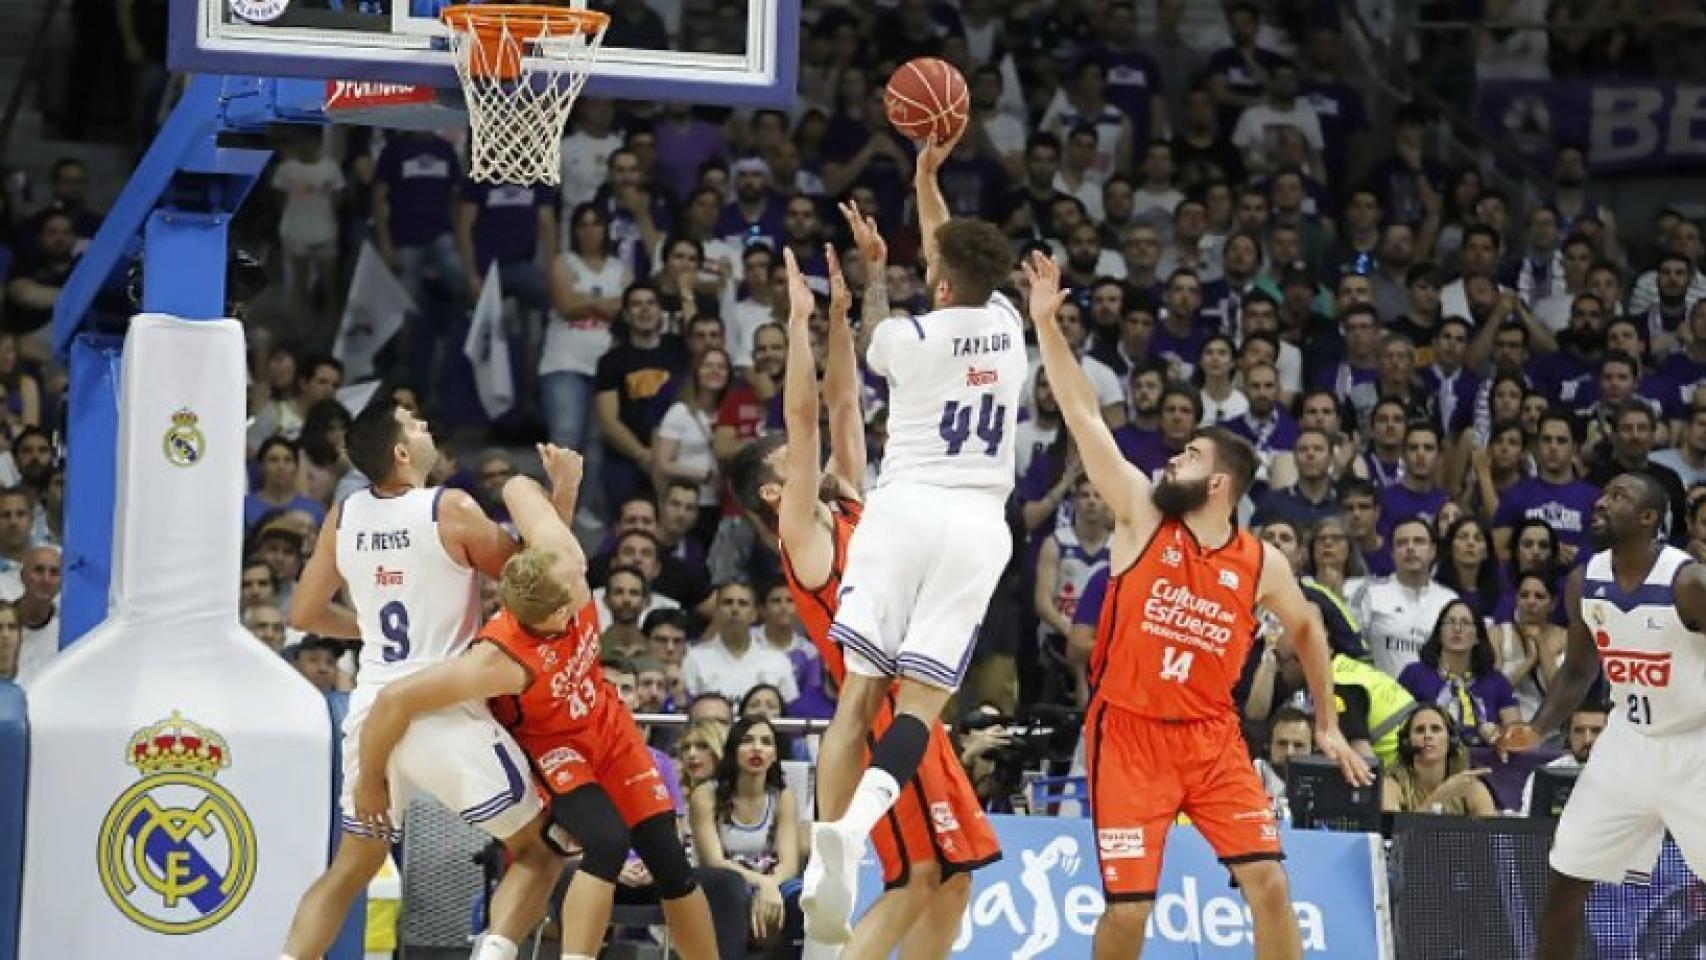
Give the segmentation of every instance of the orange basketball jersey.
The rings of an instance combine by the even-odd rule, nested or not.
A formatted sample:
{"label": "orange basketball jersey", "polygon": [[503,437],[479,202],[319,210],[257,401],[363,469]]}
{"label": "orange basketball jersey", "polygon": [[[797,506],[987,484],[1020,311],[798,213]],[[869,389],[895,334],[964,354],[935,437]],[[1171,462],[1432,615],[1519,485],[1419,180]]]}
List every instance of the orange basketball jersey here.
{"label": "orange basketball jersey", "polygon": [[502,610],[483,626],[475,641],[494,643],[528,672],[528,686],[521,694],[492,699],[490,705],[496,720],[505,725],[525,748],[528,740],[574,733],[596,721],[604,707],[621,704],[614,689],[605,683],[599,663],[599,632],[596,605],[590,600],[576,615],[564,632],[553,636],[537,635],[519,623],[510,611]]}
{"label": "orange basketball jersey", "polygon": [[829,575],[825,582],[815,589],[807,589],[799,583],[784,545],[780,549],[783,572],[794,599],[797,615],[818,652],[826,670],[839,686],[845,675],[844,656],[840,645],[829,638],[829,631],[836,613],[849,542],[862,515],[863,503],[855,499],[842,497],[829,504],[833,525],[834,551]]}
{"label": "orange basketball jersey", "polygon": [[1236,709],[1231,692],[1254,639],[1257,623],[1254,608],[1263,562],[1263,543],[1248,531],[1238,529],[1228,543],[1218,548],[1204,548],[1182,520],[1165,518],[1133,564],[1110,581],[1092,655],[1090,678],[1095,697],[1145,717],[1168,719],[1198,719],[1222,716]]}

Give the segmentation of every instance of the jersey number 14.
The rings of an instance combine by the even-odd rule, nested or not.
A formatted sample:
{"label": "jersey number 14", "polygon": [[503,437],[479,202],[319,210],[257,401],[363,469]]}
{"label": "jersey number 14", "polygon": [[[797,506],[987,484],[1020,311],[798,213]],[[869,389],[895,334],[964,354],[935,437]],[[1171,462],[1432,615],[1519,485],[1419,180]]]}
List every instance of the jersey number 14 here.
{"label": "jersey number 14", "polygon": [[[958,456],[967,442],[974,434],[971,404],[962,404],[956,400],[945,404],[939,428],[940,435],[946,444],[946,455]],[[975,436],[985,444],[983,453],[992,458],[998,454],[1003,437],[1006,408],[1005,404],[996,404],[993,392],[984,392],[978,406]]]}
{"label": "jersey number 14", "polygon": [[1187,682],[1194,660],[1194,651],[1182,651],[1173,647],[1167,647],[1162,650],[1162,663],[1159,676],[1162,680],[1176,682],[1183,684]]}

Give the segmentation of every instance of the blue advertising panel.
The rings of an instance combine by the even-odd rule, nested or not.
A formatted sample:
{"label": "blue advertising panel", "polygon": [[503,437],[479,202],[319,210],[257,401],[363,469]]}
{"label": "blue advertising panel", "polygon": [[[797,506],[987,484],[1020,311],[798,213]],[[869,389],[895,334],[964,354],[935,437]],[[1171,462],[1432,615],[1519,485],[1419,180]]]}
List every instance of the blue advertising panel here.
{"label": "blue advertising panel", "polygon": [[[992,816],[1004,858],[974,874],[974,891],[953,949],[956,957],[1089,958],[1095,926],[1104,906],[1090,820],[1076,818]],[[1386,930],[1385,864],[1376,838],[1361,834],[1286,830],[1287,869],[1307,958],[1370,960],[1392,956]],[[1168,833],[1163,874],[1149,928],[1144,960],[1253,959],[1252,927],[1241,896],[1229,883],[1229,875],[1197,831],[1184,825]],[[882,891],[874,855],[868,854],[861,873],[861,911]]]}

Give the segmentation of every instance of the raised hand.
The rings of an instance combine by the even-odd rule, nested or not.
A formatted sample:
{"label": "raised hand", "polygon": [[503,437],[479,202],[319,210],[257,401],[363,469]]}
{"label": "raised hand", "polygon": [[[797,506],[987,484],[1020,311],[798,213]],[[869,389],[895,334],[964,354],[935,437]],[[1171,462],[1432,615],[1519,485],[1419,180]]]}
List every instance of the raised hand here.
{"label": "raised hand", "polygon": [[1046,326],[1053,328],[1057,322],[1058,309],[1069,293],[1061,287],[1061,272],[1058,264],[1051,258],[1038,251],[1033,251],[1030,258],[1022,264],[1029,291],[1029,313],[1033,323],[1040,329]]}
{"label": "raised hand", "polygon": [[551,484],[553,493],[578,491],[584,472],[584,461],[582,455],[576,451],[548,443],[536,444],[536,449],[547,477]]}
{"label": "raised hand", "polygon": [[791,321],[802,322],[809,319],[816,307],[815,298],[800,268],[792,250],[785,247],[783,252],[788,281],[788,289]]}
{"label": "raised hand", "polygon": [[886,244],[872,219],[863,215],[854,203],[847,201],[839,205],[842,214],[847,221],[856,245],[865,257],[868,270],[880,273],[886,265]]}
{"label": "raised hand", "polygon": [[933,135],[927,140],[920,142],[916,163],[916,175],[921,176],[934,176],[959,143],[971,125],[968,120],[950,140],[940,141]]}
{"label": "raised hand", "polygon": [[832,244],[825,244],[825,254],[829,276],[830,295],[829,314],[832,322],[841,322],[846,320],[850,311],[852,300],[851,292],[842,270],[837,252]]}

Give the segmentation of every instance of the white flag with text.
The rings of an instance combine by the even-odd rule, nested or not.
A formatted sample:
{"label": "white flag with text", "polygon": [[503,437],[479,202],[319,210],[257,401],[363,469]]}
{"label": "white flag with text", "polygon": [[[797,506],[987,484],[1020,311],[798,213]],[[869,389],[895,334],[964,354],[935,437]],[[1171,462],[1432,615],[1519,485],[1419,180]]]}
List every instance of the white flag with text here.
{"label": "white flag with text", "polygon": [[416,310],[412,299],[371,243],[364,243],[359,255],[332,355],[344,364],[344,381],[353,383],[367,378],[373,373],[376,354],[400,331],[407,313]]}

